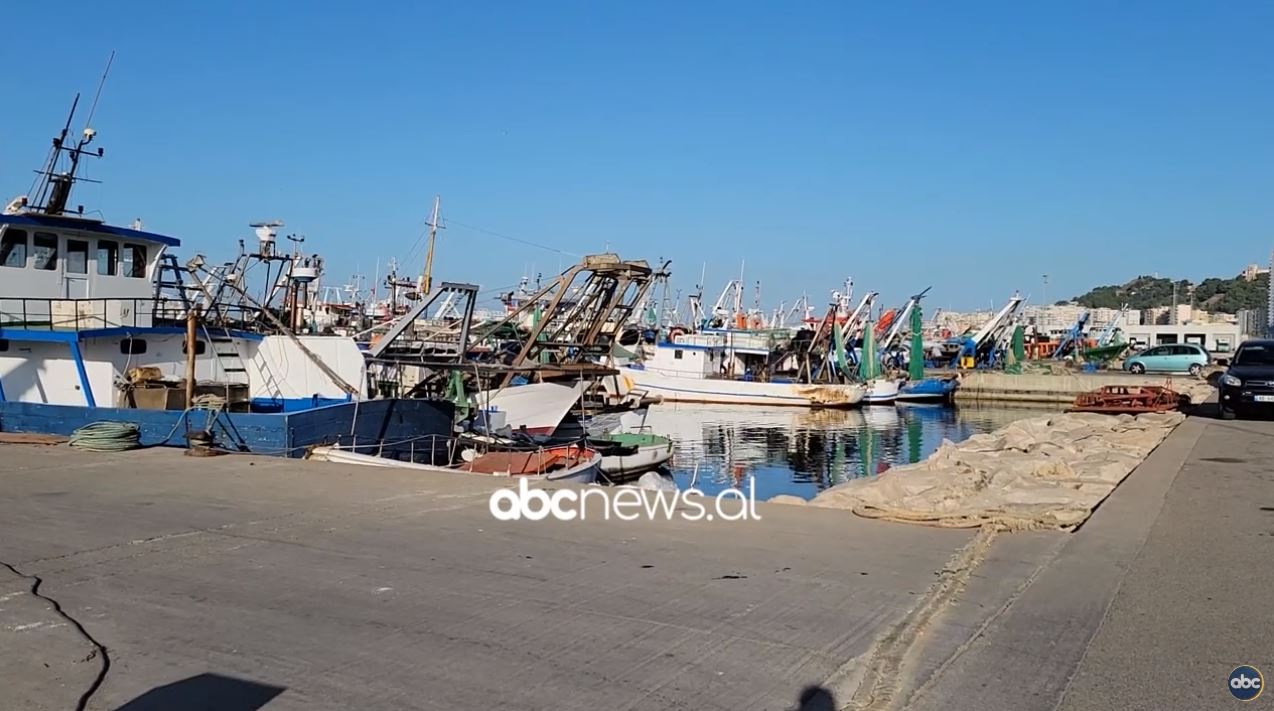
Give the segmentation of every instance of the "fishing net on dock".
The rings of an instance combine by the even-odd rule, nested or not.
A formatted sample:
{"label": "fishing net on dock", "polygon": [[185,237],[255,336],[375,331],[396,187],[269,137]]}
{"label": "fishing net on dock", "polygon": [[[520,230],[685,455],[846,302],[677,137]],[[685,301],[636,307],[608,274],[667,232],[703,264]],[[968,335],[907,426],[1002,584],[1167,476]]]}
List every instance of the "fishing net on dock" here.
{"label": "fishing net on dock", "polygon": [[976,527],[991,525],[1011,529],[1072,529],[1085,521],[1096,507],[1185,417],[1178,412],[1134,416],[1073,413],[1024,419],[989,434],[976,435],[958,444],[947,441],[924,462],[892,469],[879,476],[850,481],[823,492],[809,503],[819,506],[850,509],[860,516],[946,527]]}

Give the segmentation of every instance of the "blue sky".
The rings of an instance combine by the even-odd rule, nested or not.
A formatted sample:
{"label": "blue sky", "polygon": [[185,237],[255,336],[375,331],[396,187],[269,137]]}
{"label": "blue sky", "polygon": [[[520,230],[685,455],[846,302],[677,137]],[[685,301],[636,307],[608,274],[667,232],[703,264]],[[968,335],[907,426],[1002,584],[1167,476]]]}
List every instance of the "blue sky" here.
{"label": "blue sky", "polygon": [[229,258],[249,221],[278,217],[329,259],[329,282],[413,251],[434,194],[442,194],[444,216],[454,220],[442,236],[436,272],[444,278],[506,287],[527,271],[554,273],[573,258],[496,238],[460,223],[581,254],[609,247],[634,258],[672,258],[675,286],[690,290],[708,262],[707,290],[714,294],[747,261],[747,280],[760,279],[767,306],[808,292],[820,301],[847,276],[893,300],[932,284],[932,306],[977,308],[1020,289],[1039,299],[1043,273],[1050,274],[1049,301],[1146,272],[1191,278],[1236,274],[1247,261],[1267,261],[1274,239],[1274,58],[1268,45],[1274,2],[1016,3],[546,2],[372,3],[359,13],[334,3],[61,3],[55,19],[32,2],[5,9],[7,27],[59,24],[59,30],[9,32],[0,50],[10,89],[0,119],[0,193],[24,193],[76,90],[90,97],[109,51],[119,52],[94,123],[108,155],[87,173],[106,182],[79,191],[76,201],[122,224],[136,217],[215,259]]}

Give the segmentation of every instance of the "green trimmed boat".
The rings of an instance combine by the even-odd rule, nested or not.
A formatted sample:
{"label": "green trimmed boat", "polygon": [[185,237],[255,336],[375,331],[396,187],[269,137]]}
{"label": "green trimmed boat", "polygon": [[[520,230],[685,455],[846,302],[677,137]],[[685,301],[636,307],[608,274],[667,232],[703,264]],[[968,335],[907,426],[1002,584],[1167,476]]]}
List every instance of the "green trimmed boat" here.
{"label": "green trimmed boat", "polygon": [[673,452],[673,442],[669,437],[647,433],[618,433],[588,438],[590,445],[599,449],[603,455],[600,469],[603,474],[614,476],[631,476],[655,469],[669,461]]}
{"label": "green trimmed boat", "polygon": [[1085,361],[1104,363],[1115,359],[1121,356],[1130,347],[1131,343],[1117,343],[1108,345],[1086,349],[1082,350],[1082,356]]}

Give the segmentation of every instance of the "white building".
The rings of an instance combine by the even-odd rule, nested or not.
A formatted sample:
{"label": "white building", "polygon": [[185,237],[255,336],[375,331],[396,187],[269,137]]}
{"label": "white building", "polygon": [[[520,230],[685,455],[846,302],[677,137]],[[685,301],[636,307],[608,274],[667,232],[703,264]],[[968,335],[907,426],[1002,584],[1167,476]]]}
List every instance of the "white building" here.
{"label": "white building", "polygon": [[1124,329],[1124,339],[1140,347],[1180,343],[1192,343],[1200,345],[1216,356],[1223,359],[1236,348],[1246,336],[1238,324],[1222,323],[1191,323],[1175,325],[1152,325],[1130,326]]}

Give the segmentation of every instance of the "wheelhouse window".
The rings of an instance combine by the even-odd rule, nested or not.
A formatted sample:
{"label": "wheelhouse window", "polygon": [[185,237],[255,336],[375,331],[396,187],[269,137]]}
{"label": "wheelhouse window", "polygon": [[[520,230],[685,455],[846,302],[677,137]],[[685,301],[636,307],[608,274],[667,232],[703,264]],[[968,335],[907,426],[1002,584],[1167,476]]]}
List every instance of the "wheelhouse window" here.
{"label": "wheelhouse window", "polygon": [[[206,351],[206,345],[204,340],[195,340],[195,355],[203,355]],[[184,342],[182,344],[182,353],[189,355],[188,344]]]}
{"label": "wheelhouse window", "polygon": [[5,231],[0,239],[0,266],[16,268],[25,268],[27,259],[27,233],[23,230],[10,229]]}
{"label": "wheelhouse window", "polygon": [[33,239],[33,269],[55,271],[58,266],[58,238],[56,234],[40,232],[35,232]]}
{"label": "wheelhouse window", "polygon": [[87,274],[89,245],[87,241],[67,239],[65,270],[68,273],[83,274]]}
{"label": "wheelhouse window", "polygon": [[104,276],[115,276],[117,273],[119,253],[119,246],[117,242],[106,240],[97,240],[97,247],[96,259],[97,269],[97,274]]}
{"label": "wheelhouse window", "polygon": [[147,254],[147,248],[141,245],[125,243],[123,247],[123,258],[122,271],[124,276],[134,278],[144,278],[146,274]]}

